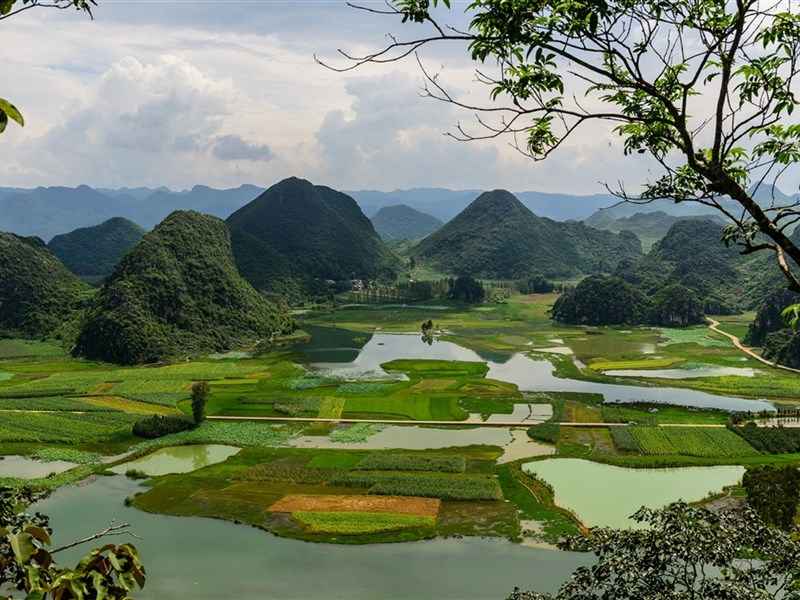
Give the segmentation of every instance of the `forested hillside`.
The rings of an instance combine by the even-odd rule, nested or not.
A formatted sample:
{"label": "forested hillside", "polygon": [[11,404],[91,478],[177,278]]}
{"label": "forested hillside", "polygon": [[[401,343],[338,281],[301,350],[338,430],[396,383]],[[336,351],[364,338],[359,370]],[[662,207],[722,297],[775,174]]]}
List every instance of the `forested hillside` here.
{"label": "forested hillside", "polygon": [[394,205],[380,209],[371,219],[376,232],[385,240],[416,240],[424,237],[439,229],[443,224],[441,220],[405,205]]}
{"label": "forested hillside", "polygon": [[48,247],[73,273],[89,281],[93,281],[110,275],[121,258],[142,239],[145,231],[135,223],[122,217],[115,217],[96,226],[77,229],[69,233],[56,236],[49,242]]}
{"label": "forested hillside", "polygon": [[579,222],[559,222],[536,216],[513,195],[504,190],[483,193],[460,214],[439,230],[422,241],[411,253],[418,261],[426,263],[446,273],[471,275],[484,278],[515,279],[537,273],[550,277],[568,277],[581,274],[613,271],[621,260],[634,259],[641,255],[641,244],[635,235],[626,232],[619,234],[593,229]]}
{"label": "forested hillside", "polygon": [[296,178],[289,178],[271,187],[257,198],[231,215],[227,221],[231,233],[235,258],[241,274],[259,290],[273,291],[280,290],[287,280],[300,281],[307,285],[326,280],[371,279],[381,277],[393,278],[399,262],[381,240],[354,200],[343,193]]}
{"label": "forested hillside", "polygon": [[90,358],[128,364],[159,361],[165,358],[214,351],[224,351],[240,345],[266,339],[291,330],[294,325],[285,307],[271,302],[252,288],[237,272],[233,258],[229,234],[224,222],[214,217],[190,211],[179,211],[172,214],[143,238],[139,244],[125,256],[99,292],[78,339],[74,353]]}
{"label": "forested hillside", "polygon": [[47,248],[40,238],[25,238],[9,233],[0,233],[0,333],[21,335],[31,337],[49,336],[57,334],[59,329],[69,325],[70,320],[74,318],[88,290]]}

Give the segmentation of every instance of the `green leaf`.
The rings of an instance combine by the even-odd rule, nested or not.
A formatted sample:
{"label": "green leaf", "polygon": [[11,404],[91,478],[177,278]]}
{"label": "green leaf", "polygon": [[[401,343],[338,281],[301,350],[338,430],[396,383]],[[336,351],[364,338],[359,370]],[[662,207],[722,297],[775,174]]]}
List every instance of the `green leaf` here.
{"label": "green leaf", "polygon": [[8,121],[8,117],[4,111],[0,110],[0,133],[3,133],[6,128]]}
{"label": "green leaf", "polygon": [[16,122],[21,126],[24,126],[24,119],[20,111],[12,104],[8,101],[0,97],[0,111],[4,112],[9,117]]}
{"label": "green leaf", "polygon": [[0,14],[3,15],[7,14],[11,11],[12,7],[16,0],[0,0]]}

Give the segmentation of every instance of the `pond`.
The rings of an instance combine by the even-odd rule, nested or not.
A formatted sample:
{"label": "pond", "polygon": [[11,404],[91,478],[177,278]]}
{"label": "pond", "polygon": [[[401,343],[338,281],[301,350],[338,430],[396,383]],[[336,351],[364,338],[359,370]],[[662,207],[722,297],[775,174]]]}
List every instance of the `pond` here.
{"label": "pond", "polygon": [[312,343],[296,346],[295,350],[301,354],[309,367],[326,376],[348,379],[391,378],[379,365],[398,359],[418,359],[486,362],[490,368],[487,377],[516,384],[521,391],[554,391],[596,393],[602,394],[606,402],[671,404],[702,408],[714,408],[731,411],[771,411],[775,408],[768,401],[722,396],[689,389],[654,386],[611,384],[556,377],[554,365],[544,358],[534,358],[523,353],[487,357],[452,342],[437,340],[430,344],[424,342],[419,334],[403,334],[391,333],[363,334],[336,328],[311,327]]}
{"label": "pond", "polygon": [[757,371],[753,368],[741,367],[730,367],[710,365],[702,365],[694,367],[659,369],[629,369],[607,370],[602,372],[607,376],[648,378],[679,379],[730,376],[754,377]]}
{"label": "pond", "polygon": [[498,427],[464,428],[439,428],[416,426],[384,426],[376,433],[370,436],[364,442],[336,442],[325,436],[300,436],[292,438],[289,442],[292,447],[313,448],[363,449],[373,450],[402,448],[411,450],[434,449],[480,445],[500,446],[504,452],[498,462],[507,462],[521,458],[548,455],[553,454],[555,450],[553,446],[535,442],[528,437],[525,428],[517,429]]}
{"label": "pond", "polygon": [[213,464],[221,462],[240,451],[238,447],[219,445],[186,445],[163,448],[140,458],[115,466],[110,470],[121,474],[133,469],[141,471],[150,476],[158,476],[173,473],[186,473]]}
{"label": "pond", "polygon": [[574,512],[588,526],[603,526],[619,528],[632,528],[638,525],[628,518],[641,507],[658,508],[679,500],[690,502],[701,500],[712,493],[721,491],[725,487],[740,482],[745,470],[742,466],[693,467],[671,469],[633,469],[601,464],[579,459],[546,459],[522,465],[525,471],[536,475],[554,487],[556,504]]}
{"label": "pond", "polygon": [[[325,600],[339,598],[348,600],[430,598],[453,600],[503,598],[516,586],[552,593],[575,568],[588,564],[591,556],[521,546],[506,541],[473,538],[359,546],[317,544],[276,537],[254,528],[211,519],[177,517],[149,514],[123,505],[123,499],[139,490],[138,484],[122,477],[102,477],[85,486],[62,488],[33,508],[50,514],[56,546],[106,528],[110,522],[129,522],[139,539],[113,538],[116,543],[131,541],[139,549],[147,571],[147,583],[143,591],[135,593],[136,600],[216,600],[223,597],[250,600]],[[75,562],[88,548],[59,553],[59,560]]]}
{"label": "pond", "polygon": [[65,461],[53,461],[47,462],[36,460],[30,457],[14,455],[8,455],[6,456],[0,456],[0,478],[5,477],[11,477],[23,479],[32,479],[44,477],[52,473],[60,473],[68,470],[78,465]]}

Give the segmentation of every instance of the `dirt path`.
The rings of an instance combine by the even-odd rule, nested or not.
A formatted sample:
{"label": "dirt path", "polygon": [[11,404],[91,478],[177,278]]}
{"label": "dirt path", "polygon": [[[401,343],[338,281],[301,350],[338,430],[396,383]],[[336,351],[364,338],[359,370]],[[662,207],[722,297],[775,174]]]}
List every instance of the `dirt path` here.
{"label": "dirt path", "polygon": [[709,324],[709,329],[719,334],[724,336],[730,340],[736,348],[750,357],[768,366],[779,369],[795,373],[800,374],[800,369],[796,369],[781,365],[774,362],[770,361],[759,355],[751,348],[744,345],[738,337],[724,331],[719,328],[720,322],[709,317],[705,317]]}
{"label": "dirt path", "polygon": [[[478,427],[500,427],[507,428],[512,427],[527,428],[531,426],[531,422],[509,421],[505,422],[501,421],[487,422],[417,420],[398,420],[376,419],[342,418],[298,417],[263,416],[238,416],[216,415],[207,417],[207,420],[228,421],[255,421],[278,422],[323,423],[333,423],[352,424],[361,423],[391,425],[422,425],[445,426]],[[625,427],[629,423],[617,423],[595,422],[590,423],[578,422],[562,422],[557,424],[564,427],[598,428],[617,427]],[[708,424],[679,423],[675,424],[660,424],[664,427],[691,427],[720,428],[726,426],[719,424]]]}

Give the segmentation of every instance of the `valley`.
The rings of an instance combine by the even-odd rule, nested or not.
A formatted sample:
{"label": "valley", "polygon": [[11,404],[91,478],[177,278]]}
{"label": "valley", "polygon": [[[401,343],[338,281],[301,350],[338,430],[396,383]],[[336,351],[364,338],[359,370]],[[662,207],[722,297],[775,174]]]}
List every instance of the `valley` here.
{"label": "valley", "polygon": [[[558,540],[600,523],[626,527],[627,508],[601,503],[599,493],[613,481],[615,491],[649,489],[637,500],[655,507],[681,497],[692,502],[722,494],[740,499],[743,466],[800,464],[800,445],[779,454],[756,448],[751,434],[729,426],[732,411],[792,410],[800,403],[800,386],[794,374],[769,367],[742,353],[726,338],[703,325],[691,328],[570,326],[553,322],[548,314],[556,295],[512,295],[504,303],[318,307],[296,315],[298,330],[283,343],[266,351],[250,348],[168,364],[122,367],[68,356],[56,344],[10,339],[0,341],[0,451],[15,469],[0,479],[4,484],[26,483],[54,491],[42,504],[68,535],[70,519],[80,513],[84,524],[111,517],[133,522],[145,559],[158,566],[168,562],[175,576],[205,560],[239,561],[238,543],[263,550],[259,558],[240,558],[248,566],[261,561],[274,572],[277,561],[296,570],[308,551],[294,550],[297,541],[332,543],[330,570],[337,561],[372,563],[357,547],[375,548],[401,570],[432,579],[419,553],[449,563],[457,541],[460,554],[488,557],[500,565],[492,577],[507,577],[541,591],[553,590],[586,556],[553,549]],[[196,429],[146,441],[131,435],[131,424],[146,414],[190,414],[190,387],[199,379],[209,383],[208,419]],[[232,540],[201,557],[161,542],[160,522],[199,541],[220,535]],[[460,565],[442,591],[480,599],[497,580],[460,587],[469,577]],[[365,574],[338,588],[354,597],[369,597],[382,582]],[[247,585],[235,568],[218,583],[205,581],[206,589]],[[178,598],[167,577],[141,597]],[[740,332],[745,317],[720,317],[722,330]],[[427,318],[433,320],[435,337],[426,340],[417,332]],[[578,497],[598,499],[587,510],[570,486],[580,481]],[[322,592],[298,585],[299,597],[321,597]],[[616,469],[572,477],[570,471],[592,468]],[[274,577],[275,590],[298,584]],[[52,461],[53,474],[44,475],[44,461]],[[700,469],[718,470],[719,477],[709,478]],[[185,555],[177,563],[165,553]]]}

